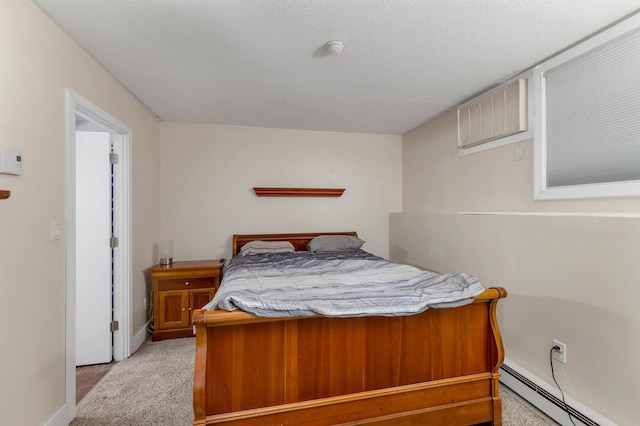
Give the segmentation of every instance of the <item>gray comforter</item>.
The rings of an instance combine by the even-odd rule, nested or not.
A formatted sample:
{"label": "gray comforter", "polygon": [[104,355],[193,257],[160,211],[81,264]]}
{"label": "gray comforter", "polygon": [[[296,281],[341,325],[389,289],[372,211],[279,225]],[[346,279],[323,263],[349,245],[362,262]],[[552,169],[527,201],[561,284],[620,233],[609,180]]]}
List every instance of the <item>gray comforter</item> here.
{"label": "gray comforter", "polygon": [[409,315],[421,312],[431,307],[452,307],[468,304],[485,289],[476,278],[462,273],[442,275],[424,271],[411,266],[394,263],[373,255],[363,250],[349,250],[337,252],[304,252],[264,254],[234,257],[225,268],[223,280],[214,298],[202,309],[243,310],[262,317],[283,317],[321,315],[336,317]]}

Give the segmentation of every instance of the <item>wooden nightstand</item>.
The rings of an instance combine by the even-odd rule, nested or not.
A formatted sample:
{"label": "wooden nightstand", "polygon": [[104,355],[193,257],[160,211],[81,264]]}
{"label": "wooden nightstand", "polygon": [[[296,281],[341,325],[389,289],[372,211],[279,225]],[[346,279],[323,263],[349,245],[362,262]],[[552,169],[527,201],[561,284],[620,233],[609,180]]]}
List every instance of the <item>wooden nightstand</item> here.
{"label": "wooden nightstand", "polygon": [[190,261],[181,261],[175,262],[170,265],[156,265],[150,268],[151,275],[153,280],[153,330],[152,341],[174,338],[194,336],[191,316],[194,310],[201,308],[212,299],[220,284],[224,262],[214,258],[214,260]]}

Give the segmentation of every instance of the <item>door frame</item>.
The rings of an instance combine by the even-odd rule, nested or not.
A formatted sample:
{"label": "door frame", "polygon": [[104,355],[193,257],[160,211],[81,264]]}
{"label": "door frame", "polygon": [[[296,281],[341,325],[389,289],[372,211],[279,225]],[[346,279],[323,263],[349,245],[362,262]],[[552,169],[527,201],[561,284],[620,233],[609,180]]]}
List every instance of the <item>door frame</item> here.
{"label": "door frame", "polygon": [[119,239],[119,245],[114,254],[114,291],[113,298],[114,320],[119,321],[119,329],[113,333],[113,355],[115,360],[121,360],[131,355],[132,341],[132,312],[131,305],[132,293],[131,250],[132,244],[131,221],[131,128],[101,109],[73,90],[66,88],[66,243],[65,247],[66,289],[66,402],[70,421],[76,416],[76,356],[75,352],[76,324],[76,234],[75,223],[76,195],[75,191],[76,181],[75,177],[76,115],[79,115],[105,128],[112,135],[115,151],[120,155],[114,185],[115,216],[114,230]]}

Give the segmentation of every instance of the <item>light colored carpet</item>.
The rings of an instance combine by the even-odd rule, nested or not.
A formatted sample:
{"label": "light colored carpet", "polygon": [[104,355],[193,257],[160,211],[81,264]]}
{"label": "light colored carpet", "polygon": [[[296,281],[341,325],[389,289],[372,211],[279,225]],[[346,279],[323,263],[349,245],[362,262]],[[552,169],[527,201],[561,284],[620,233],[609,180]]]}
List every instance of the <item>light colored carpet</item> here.
{"label": "light colored carpet", "polygon": [[147,341],[129,358],[115,364],[105,376],[78,404],[76,418],[71,422],[71,426],[105,426],[109,425],[130,426],[150,425],[175,426],[191,425],[193,420],[192,401],[194,358],[195,358],[195,338],[184,338],[155,342]]}
{"label": "light colored carpet", "polygon": [[[195,338],[184,338],[156,342],[146,341],[137,352],[127,359],[116,363],[107,374],[78,404],[76,418],[71,422],[71,426],[134,426],[145,425],[184,426],[191,425],[193,420],[192,403],[193,369],[195,350]],[[503,401],[503,424],[507,426],[547,426],[551,424],[542,418],[520,401],[518,397],[506,389],[501,389]]]}
{"label": "light colored carpet", "polygon": [[544,414],[538,412],[535,408],[530,406],[526,403],[516,394],[511,391],[507,388],[501,385],[500,394],[502,398],[503,418],[503,425],[508,426],[541,426],[557,425],[559,424],[546,417]]}

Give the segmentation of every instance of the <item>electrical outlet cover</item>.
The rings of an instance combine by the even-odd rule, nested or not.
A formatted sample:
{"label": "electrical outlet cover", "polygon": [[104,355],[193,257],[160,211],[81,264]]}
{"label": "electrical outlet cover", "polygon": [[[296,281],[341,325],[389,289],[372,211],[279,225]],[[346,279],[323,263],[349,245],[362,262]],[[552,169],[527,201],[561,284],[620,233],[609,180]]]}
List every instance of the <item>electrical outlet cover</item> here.
{"label": "electrical outlet cover", "polygon": [[566,364],[567,360],[567,349],[566,344],[554,339],[553,342],[553,347],[557,346],[561,349],[559,350],[553,350],[552,354],[552,358],[561,362],[562,363]]}

